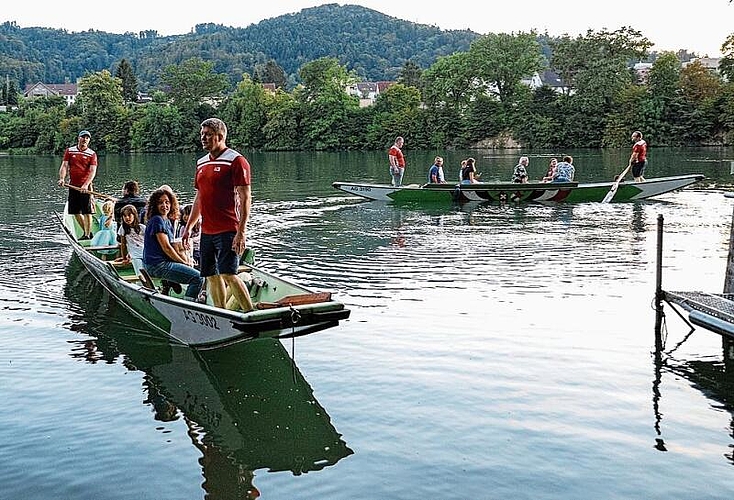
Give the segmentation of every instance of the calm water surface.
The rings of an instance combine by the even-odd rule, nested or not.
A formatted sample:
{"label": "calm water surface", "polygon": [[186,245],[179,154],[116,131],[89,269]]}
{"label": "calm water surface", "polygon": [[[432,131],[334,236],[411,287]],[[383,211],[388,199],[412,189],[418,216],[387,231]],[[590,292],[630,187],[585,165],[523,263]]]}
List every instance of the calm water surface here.
{"label": "calm water surface", "polygon": [[[61,209],[66,194],[54,184],[61,157],[0,157],[0,378],[4,403],[0,408],[0,499],[246,499],[429,499],[733,498],[734,494],[734,374],[725,367],[721,337],[704,329],[691,330],[667,305],[662,350],[655,350],[653,303],[658,215],[665,217],[663,288],[722,292],[734,201],[721,193],[731,188],[732,149],[653,150],[647,177],[699,172],[708,176],[703,186],[640,203],[520,206],[502,208],[483,205],[410,207],[362,201],[331,189],[331,181],[388,180],[383,153],[252,154],[255,177],[253,216],[248,237],[262,267],[316,289],[333,291],[353,312],[339,327],[291,341],[263,341],[202,354],[166,343],[134,320],[87,275],[68,247],[50,212]],[[166,182],[190,201],[193,155],[102,157],[96,190],[115,195],[127,178],[140,179],[146,191]],[[609,179],[624,168],[628,151],[573,152],[579,181]],[[449,166],[472,154],[487,178],[509,179],[517,154],[473,151],[443,153]],[[408,151],[408,182],[421,182],[436,152]],[[530,177],[541,177],[551,152],[531,154]]]}

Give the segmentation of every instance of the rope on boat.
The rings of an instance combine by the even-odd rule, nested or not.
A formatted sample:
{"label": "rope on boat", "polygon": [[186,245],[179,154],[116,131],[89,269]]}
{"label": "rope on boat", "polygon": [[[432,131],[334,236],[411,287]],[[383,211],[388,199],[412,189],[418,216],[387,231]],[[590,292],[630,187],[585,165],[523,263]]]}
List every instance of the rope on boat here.
{"label": "rope on boat", "polygon": [[294,307],[290,304],[289,303],[289,307],[291,311],[291,320],[293,331],[294,335],[295,333],[295,325],[302,319],[301,315],[299,311],[293,308]]}

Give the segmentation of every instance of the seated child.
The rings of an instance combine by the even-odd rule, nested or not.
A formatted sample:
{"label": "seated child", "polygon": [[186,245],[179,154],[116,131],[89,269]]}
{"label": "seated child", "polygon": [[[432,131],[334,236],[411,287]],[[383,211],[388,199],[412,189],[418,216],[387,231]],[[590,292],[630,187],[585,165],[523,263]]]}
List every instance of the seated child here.
{"label": "seated child", "polygon": [[[99,216],[99,231],[95,233],[90,243],[90,246],[117,246],[117,225],[114,219],[114,203],[111,201],[105,201],[101,208],[103,214]],[[117,253],[117,249],[101,250],[99,251],[103,256]]]}
{"label": "seated child", "polygon": [[120,242],[121,258],[117,261],[124,264],[131,263],[137,276],[143,265],[143,250],[145,231],[145,225],[140,223],[136,206],[129,204],[123,207],[120,212],[121,216],[121,225],[118,232]]}
{"label": "seated child", "polygon": [[[192,229],[189,240],[190,244],[189,248],[185,250],[193,267],[199,269],[200,250],[201,230],[201,224],[199,220]],[[189,219],[193,206],[192,204],[187,204],[182,209],[181,216],[182,220],[180,225],[178,226],[176,234],[176,239],[180,239],[183,231]]]}

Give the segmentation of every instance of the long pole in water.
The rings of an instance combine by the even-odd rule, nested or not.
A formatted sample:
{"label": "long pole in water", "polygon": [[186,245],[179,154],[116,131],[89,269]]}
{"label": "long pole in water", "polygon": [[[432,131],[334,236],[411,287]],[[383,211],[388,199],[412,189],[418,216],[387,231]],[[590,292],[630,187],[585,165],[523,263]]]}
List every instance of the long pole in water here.
{"label": "long pole in water", "polygon": [[631,162],[617,177],[614,182],[610,190],[604,198],[601,203],[605,204],[610,202],[613,198],[617,190],[620,183],[631,167]]}

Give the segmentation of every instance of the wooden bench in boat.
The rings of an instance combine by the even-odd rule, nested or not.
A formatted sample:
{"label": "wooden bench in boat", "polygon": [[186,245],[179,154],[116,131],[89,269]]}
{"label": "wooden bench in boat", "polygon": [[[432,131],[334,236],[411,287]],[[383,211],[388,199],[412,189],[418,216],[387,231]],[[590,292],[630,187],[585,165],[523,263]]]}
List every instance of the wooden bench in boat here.
{"label": "wooden bench in boat", "polygon": [[88,251],[95,251],[114,250],[118,250],[119,248],[119,244],[115,244],[117,245],[112,245],[90,246],[84,246],[84,249]]}
{"label": "wooden bench in boat", "polygon": [[276,302],[259,302],[254,306],[258,309],[268,309],[281,307],[302,305],[326,302],[331,301],[331,292],[317,292],[313,293],[301,294],[287,296],[280,299]]}

